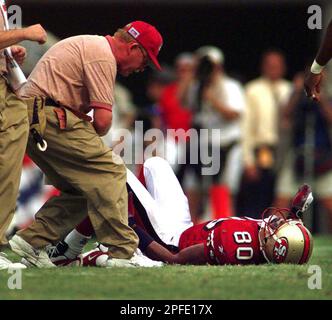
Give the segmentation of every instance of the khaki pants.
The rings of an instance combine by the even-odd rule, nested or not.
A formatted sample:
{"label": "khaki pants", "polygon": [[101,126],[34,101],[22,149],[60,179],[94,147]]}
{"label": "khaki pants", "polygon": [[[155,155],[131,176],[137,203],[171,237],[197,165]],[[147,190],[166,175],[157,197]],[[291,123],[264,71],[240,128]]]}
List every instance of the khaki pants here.
{"label": "khaki pants", "polygon": [[45,107],[47,122],[44,138],[48,144],[48,149],[44,152],[39,151],[30,135],[27,151],[32,160],[39,166],[53,185],[61,191],[60,196],[53,198],[46,202],[36,215],[33,225],[17,233],[37,249],[52,243],[54,244],[65,237],[76,225],[88,215],[92,223],[98,241],[109,247],[111,256],[117,258],[130,258],[137,247],[138,238],[134,231],[128,226],[128,209],[126,183],[126,169],[122,159],[103,143],[102,139],[97,135],[91,123],[80,119],[68,110],[63,109],[65,122],[60,125],[59,117],[55,111],[60,109],[49,106]]}
{"label": "khaki pants", "polygon": [[22,167],[22,163],[26,147],[29,129],[27,110],[26,104],[15,95],[8,86],[4,78],[0,77],[0,247],[7,244],[7,240],[5,234],[12,219],[14,214],[20,181]]}

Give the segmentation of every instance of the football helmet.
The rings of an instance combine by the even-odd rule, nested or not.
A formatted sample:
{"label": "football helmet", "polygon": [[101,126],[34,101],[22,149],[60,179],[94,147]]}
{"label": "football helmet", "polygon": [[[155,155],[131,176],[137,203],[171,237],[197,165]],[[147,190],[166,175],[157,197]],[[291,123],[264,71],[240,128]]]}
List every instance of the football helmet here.
{"label": "football helmet", "polygon": [[313,196],[312,191],[310,185],[306,184],[303,184],[299,189],[292,201],[290,210],[291,214],[289,217],[295,219],[302,219],[303,214],[308,208],[313,201]]}
{"label": "football helmet", "polygon": [[269,208],[264,213],[272,211],[270,216],[263,221],[259,234],[260,248],[266,260],[272,263],[282,263],[303,264],[308,262],[311,256],[313,247],[313,240],[310,231],[304,226],[302,221],[298,219],[286,219],[289,215],[289,209]]}

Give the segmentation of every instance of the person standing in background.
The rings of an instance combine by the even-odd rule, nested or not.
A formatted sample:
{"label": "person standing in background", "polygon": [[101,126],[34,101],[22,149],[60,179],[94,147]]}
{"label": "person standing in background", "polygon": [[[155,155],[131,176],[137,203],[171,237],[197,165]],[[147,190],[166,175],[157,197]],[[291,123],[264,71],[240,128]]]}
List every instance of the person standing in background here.
{"label": "person standing in background", "polygon": [[[214,214],[229,216],[233,213],[232,201],[232,196],[237,192],[241,170],[241,118],[245,108],[245,98],[243,89],[240,83],[228,76],[225,71],[224,64],[224,54],[219,48],[212,46],[203,46],[196,51],[197,63],[196,71],[194,79],[188,91],[188,102],[193,114],[193,127],[198,130],[200,141],[198,151],[198,158],[201,159],[202,146],[204,145],[206,150],[218,150],[212,153],[211,165],[215,166],[218,161],[218,169],[217,173],[210,176],[202,177],[202,164],[200,160],[198,164],[190,164],[189,168],[194,170],[197,182],[192,185],[196,193],[193,197],[196,204],[198,198],[201,200],[201,204],[191,206],[194,222],[200,219],[204,209],[203,203],[205,202],[201,197],[202,192],[205,188],[202,183],[207,184],[208,193],[206,195],[210,201],[213,218],[220,218]],[[200,129],[208,129],[208,135],[200,135]],[[229,203],[221,209],[220,204]],[[191,161],[187,157],[186,162]]]}
{"label": "person standing in background", "polygon": [[242,139],[244,158],[244,170],[242,178],[241,188],[238,199],[238,212],[242,215],[247,215],[257,218],[263,210],[271,205],[274,197],[274,189],[276,170],[277,170],[280,153],[278,149],[282,149],[280,143],[280,115],[282,107],[288,99],[291,91],[291,83],[283,78],[286,71],[285,56],[279,51],[271,50],[264,53],[261,60],[261,77],[250,82],[245,86],[247,101],[247,107],[244,114],[243,121],[243,132]]}
{"label": "person standing in background", "polygon": [[175,60],[175,80],[164,88],[160,101],[160,112],[164,124],[167,129],[182,129],[186,131],[191,128],[191,124],[192,114],[189,108],[185,104],[189,88],[193,80],[195,63],[193,53],[185,52],[178,55]]}
{"label": "person standing in background", "polygon": [[174,146],[174,155],[172,159],[175,162],[172,167],[181,183],[183,182],[183,174],[186,164],[181,164],[181,158],[185,156],[186,148],[186,144],[189,140],[188,130],[192,127],[192,112],[186,103],[186,99],[188,94],[188,90],[193,80],[195,63],[194,54],[187,52],[183,52],[178,55],[175,60],[175,80],[173,81],[165,87],[161,95],[159,105],[160,111],[160,115],[165,130],[170,129],[175,129],[174,136],[169,137],[169,145],[171,141]]}

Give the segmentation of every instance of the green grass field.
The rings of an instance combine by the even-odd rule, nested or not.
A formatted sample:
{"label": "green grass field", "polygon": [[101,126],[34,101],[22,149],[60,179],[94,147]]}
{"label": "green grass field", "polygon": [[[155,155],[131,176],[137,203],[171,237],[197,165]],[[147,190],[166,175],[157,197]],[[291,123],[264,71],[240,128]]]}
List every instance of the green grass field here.
{"label": "green grass field", "polygon": [[[304,266],[290,265],[233,266],[168,266],[161,268],[115,268],[111,269],[93,268],[79,268],[37,269],[31,268],[23,271],[21,290],[10,290],[7,285],[8,279],[11,275],[6,271],[0,271],[0,300],[11,299],[114,299],[118,300],[135,299],[218,299],[332,299],[332,237],[315,237],[313,256],[309,264]],[[312,290],[308,288],[308,279],[313,275],[308,273],[309,265],[319,265],[322,271],[322,290]],[[11,258],[16,257],[10,253]]]}

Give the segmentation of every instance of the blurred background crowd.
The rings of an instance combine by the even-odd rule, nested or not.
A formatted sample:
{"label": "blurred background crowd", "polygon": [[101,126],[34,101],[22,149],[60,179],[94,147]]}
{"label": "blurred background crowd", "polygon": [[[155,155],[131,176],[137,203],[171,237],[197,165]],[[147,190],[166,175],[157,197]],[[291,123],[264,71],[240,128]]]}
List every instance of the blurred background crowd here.
{"label": "blurred background crowd", "polygon": [[[328,71],[325,75],[321,102],[317,103],[306,98],[303,89],[303,74],[317,48],[322,30],[310,30],[307,25],[309,1],[231,1],[157,1],[97,1],[59,1],[18,0],[7,3],[20,5],[23,11],[23,23],[28,25],[39,22],[50,30],[48,43],[42,47],[29,43],[22,43],[28,50],[28,59],[24,66],[24,71],[28,76],[34,66],[48,48],[65,37],[80,34],[113,34],[118,26],[124,25],[132,20],[145,20],[157,26],[163,35],[165,42],[160,55],[164,62],[162,72],[150,71],[139,80],[134,75],[131,79],[119,78],[115,90],[115,104],[113,108],[113,126],[104,141],[112,147],[120,140],[115,129],[124,128],[135,132],[135,121],[143,121],[143,133],[152,128],[157,128],[166,133],[167,129],[184,130],[176,138],[165,141],[167,152],[165,156],[170,162],[188,198],[193,221],[197,223],[204,220],[230,216],[248,216],[259,219],[266,206],[287,207],[300,185],[305,182],[311,184],[316,201],[307,223],[314,232],[332,233],[332,102],[330,92]],[[50,186],[45,186],[41,171],[26,156],[24,163],[17,213],[9,232],[27,226],[32,220],[34,214],[47,198],[58,193]],[[221,166],[216,175],[201,175],[201,169],[206,165],[199,161],[194,164],[189,162],[191,136],[187,133],[192,129],[209,129],[210,134],[201,138],[202,144],[210,149],[217,148]],[[323,13],[323,22],[327,25],[331,5],[326,1],[318,1]],[[127,166],[135,173],[139,172],[142,163],[131,164]],[[176,157],[186,157],[186,163],[177,164]],[[213,129],[220,129],[221,134],[214,134]],[[134,143],[143,143],[134,139]]]}

